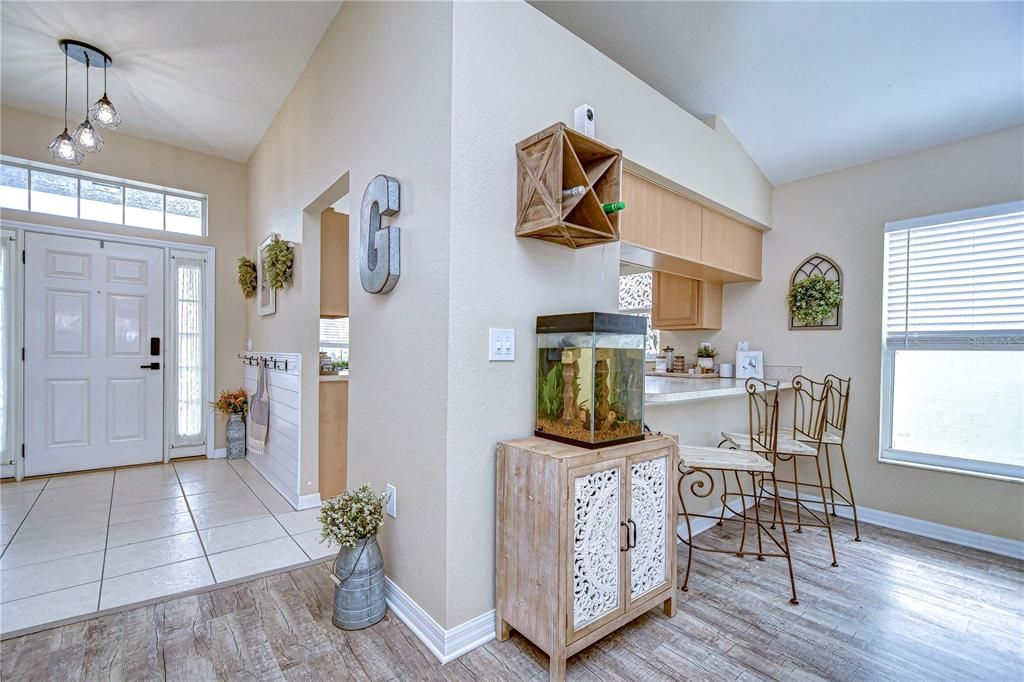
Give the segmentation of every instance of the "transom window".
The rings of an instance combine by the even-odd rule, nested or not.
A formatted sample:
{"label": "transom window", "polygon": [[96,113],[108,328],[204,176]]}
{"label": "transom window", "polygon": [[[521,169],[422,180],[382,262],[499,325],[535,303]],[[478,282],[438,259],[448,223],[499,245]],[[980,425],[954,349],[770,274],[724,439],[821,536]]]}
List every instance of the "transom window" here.
{"label": "transom window", "polygon": [[73,172],[39,164],[5,159],[0,164],[0,207],[123,225],[201,236],[206,234],[206,196],[89,174],[81,171]]}
{"label": "transom window", "polygon": [[1024,201],[886,224],[885,247],[883,326],[883,418],[881,460],[943,468],[1019,480],[1024,479]]}

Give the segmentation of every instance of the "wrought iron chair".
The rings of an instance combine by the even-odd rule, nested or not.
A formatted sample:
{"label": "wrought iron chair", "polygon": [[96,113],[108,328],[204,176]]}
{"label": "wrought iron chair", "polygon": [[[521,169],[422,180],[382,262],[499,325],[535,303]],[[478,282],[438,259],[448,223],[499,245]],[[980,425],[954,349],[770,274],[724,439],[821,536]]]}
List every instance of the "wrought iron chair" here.
{"label": "wrought iron chair", "polygon": [[[778,384],[772,384],[756,379],[748,379],[746,386],[748,397],[748,414],[752,445],[750,449],[680,446],[678,490],[680,515],[686,524],[687,537],[677,536],[688,548],[687,564],[682,590],[688,590],[694,550],[721,553],[734,553],[740,557],[754,555],[759,561],[769,557],[786,558],[791,586],[791,604],[798,604],[788,536],[779,498],[774,497],[773,520],[770,529],[761,517],[760,503],[767,479],[776,490],[774,455],[778,433]],[[694,540],[691,518],[713,519],[721,526],[724,522],[726,509],[733,515],[727,520],[737,520],[743,525],[738,549],[721,549],[699,545]],[[709,499],[715,491],[714,471],[720,472],[722,488],[719,497],[723,507],[720,513],[704,514],[691,512],[687,509],[683,484],[688,484],[690,492],[699,499]],[[751,523],[755,527],[757,550],[747,550],[747,528]],[[737,491],[729,490],[729,473],[736,481]],[[742,479],[749,474],[750,493],[744,489]],[[781,527],[781,539],[774,532],[776,516]],[[739,509],[730,506],[730,499],[739,498]]]}
{"label": "wrought iron chair", "polygon": [[[828,538],[833,567],[838,567],[838,563],[830,516],[827,507],[828,499],[820,459],[832,388],[832,381],[816,382],[800,375],[793,379],[794,400],[794,424],[792,428],[778,431],[775,453],[769,453],[758,449],[754,433],[723,432],[721,445],[727,442],[738,448],[747,448],[770,457],[776,466],[781,462],[792,463],[793,480],[779,479],[778,482],[790,486],[791,496],[774,485],[770,491],[763,487],[758,493],[771,495],[778,500],[794,504],[796,515],[796,533],[802,533],[803,526],[825,528]],[[802,487],[813,486],[819,493],[823,511],[820,515],[808,505],[808,499],[800,497]],[[813,459],[818,481],[799,481],[799,462]]]}
{"label": "wrought iron chair", "polygon": [[[824,420],[825,424],[819,448],[823,450],[828,482],[826,489],[829,494],[829,501],[832,516],[836,516],[836,506],[849,507],[852,512],[855,534],[854,541],[861,541],[858,516],[852,484],[845,452],[845,435],[851,378],[842,378],[830,373],[820,382],[811,381],[802,376],[796,378],[823,389],[826,384],[831,384]],[[811,435],[795,428],[804,421],[799,418],[801,413],[807,414],[807,405],[801,405],[799,400],[794,400],[794,428],[780,428],[780,436],[796,439],[813,445],[816,441]],[[845,492],[841,492],[836,489],[831,463],[831,456],[835,448],[838,449],[845,479]]]}

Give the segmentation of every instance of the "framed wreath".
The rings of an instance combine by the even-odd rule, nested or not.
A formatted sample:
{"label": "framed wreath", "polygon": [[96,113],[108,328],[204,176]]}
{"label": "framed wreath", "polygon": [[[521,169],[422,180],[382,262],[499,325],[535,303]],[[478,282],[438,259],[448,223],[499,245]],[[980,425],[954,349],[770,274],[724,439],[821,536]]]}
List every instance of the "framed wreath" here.
{"label": "framed wreath", "polygon": [[843,282],[842,271],[832,259],[819,252],[805,259],[794,271],[791,277],[787,298],[790,318],[789,325],[790,330],[807,329],[841,329],[842,321]]}

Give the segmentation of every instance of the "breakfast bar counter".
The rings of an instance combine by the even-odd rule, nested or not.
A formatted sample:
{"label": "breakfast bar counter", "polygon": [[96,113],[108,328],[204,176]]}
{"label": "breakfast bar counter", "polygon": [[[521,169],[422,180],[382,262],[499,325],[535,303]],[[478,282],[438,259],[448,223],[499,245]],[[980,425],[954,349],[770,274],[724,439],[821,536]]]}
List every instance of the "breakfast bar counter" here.
{"label": "breakfast bar counter", "polygon": [[[705,379],[681,375],[676,377],[661,376],[645,376],[645,403],[648,408],[692,401],[746,395],[745,379],[725,378],[711,378]],[[779,389],[787,389],[792,387],[791,381],[780,381]]]}

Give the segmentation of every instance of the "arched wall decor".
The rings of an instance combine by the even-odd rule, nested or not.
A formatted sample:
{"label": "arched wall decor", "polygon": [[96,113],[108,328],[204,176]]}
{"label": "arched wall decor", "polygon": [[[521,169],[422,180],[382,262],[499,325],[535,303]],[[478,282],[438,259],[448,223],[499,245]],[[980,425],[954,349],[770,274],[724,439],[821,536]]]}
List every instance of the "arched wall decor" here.
{"label": "arched wall decor", "polygon": [[[793,272],[790,279],[790,288],[795,284],[813,275],[821,275],[838,283],[841,295],[843,291],[843,274],[841,269],[835,261],[821,253],[815,253],[803,261]],[[843,303],[839,303],[831,315],[818,324],[807,324],[795,318],[789,310],[787,304],[787,312],[789,316],[789,330],[837,330],[842,328],[842,313]]]}

